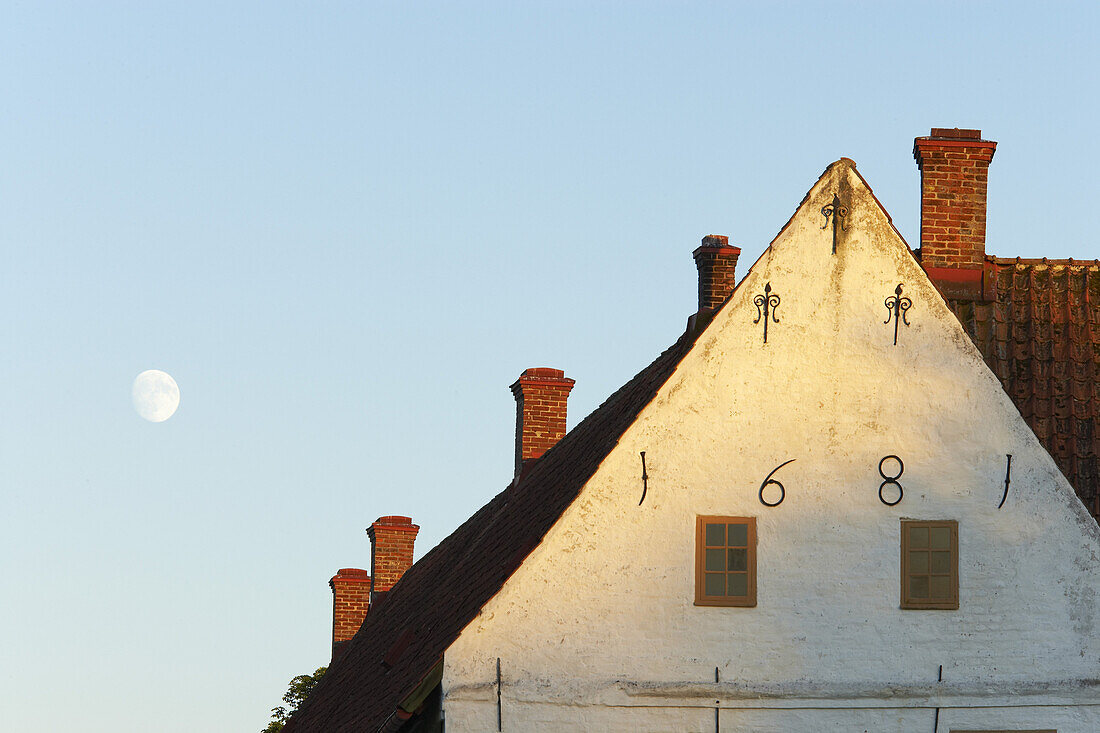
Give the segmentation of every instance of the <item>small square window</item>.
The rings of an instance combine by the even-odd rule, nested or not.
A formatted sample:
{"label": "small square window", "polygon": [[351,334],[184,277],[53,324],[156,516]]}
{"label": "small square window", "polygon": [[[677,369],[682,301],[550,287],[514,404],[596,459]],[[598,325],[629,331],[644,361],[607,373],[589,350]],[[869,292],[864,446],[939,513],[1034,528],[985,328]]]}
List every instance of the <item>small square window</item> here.
{"label": "small square window", "polygon": [[696,547],[696,581],[695,605],[706,606],[735,606],[750,607],[756,605],[756,543],[755,518],[715,516],[702,516],[697,518]]}
{"label": "small square window", "polygon": [[938,609],[957,610],[959,606],[958,593],[958,524],[954,520],[934,521],[902,520],[901,525],[901,609]]}

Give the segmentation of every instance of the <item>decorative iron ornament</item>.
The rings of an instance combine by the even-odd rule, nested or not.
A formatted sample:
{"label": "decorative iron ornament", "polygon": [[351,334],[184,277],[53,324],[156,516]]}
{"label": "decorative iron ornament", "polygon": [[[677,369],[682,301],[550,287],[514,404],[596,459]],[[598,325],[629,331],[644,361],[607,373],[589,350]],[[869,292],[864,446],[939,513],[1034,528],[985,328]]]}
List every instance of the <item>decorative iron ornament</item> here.
{"label": "decorative iron ornament", "polygon": [[780,296],[771,291],[770,281],[765,286],[763,295],[759,294],[754,297],[753,302],[758,311],[758,317],[752,322],[755,324],[763,320],[763,338],[765,345],[767,342],[769,312],[773,322],[778,323],[779,322],[775,315],[775,310],[781,302]]}
{"label": "decorative iron ornament", "polygon": [[496,679],[497,713],[498,731],[502,731],[502,708],[501,689],[502,685],[501,672],[501,662],[500,658],[497,658],[496,663]]}
{"label": "decorative iron ornament", "polygon": [[895,290],[895,295],[887,298],[884,303],[888,311],[888,316],[883,324],[888,324],[892,317],[895,326],[894,331],[894,344],[896,347],[897,343],[899,325],[902,323],[908,327],[910,325],[907,319],[906,312],[912,307],[912,301],[907,297],[902,296],[903,285],[899,283]]}
{"label": "decorative iron ornament", "polygon": [[[902,499],[904,494],[902,486],[897,481],[904,472],[904,465],[901,458],[893,454],[881,458],[878,468],[879,474],[885,480],[880,484],[879,493],[880,502],[888,506],[896,506]],[[886,475],[883,469],[883,465],[888,459],[893,459],[897,461],[898,465],[898,471],[896,475],[892,477]],[[899,492],[897,499],[893,502],[887,501],[883,495],[883,491],[887,485],[891,485],[896,486]]]}
{"label": "decorative iron ornament", "polygon": [[[825,229],[829,226],[830,216],[832,219],[833,230],[832,233],[832,255],[837,253],[838,229],[847,231],[847,218],[849,211],[847,206],[842,205],[838,194],[835,193],[832,202],[822,207],[821,212],[825,219],[825,223],[820,229]],[[844,223],[839,223],[841,219],[845,220]]]}
{"label": "decorative iron ornament", "polygon": [[641,451],[640,453],[642,464],[642,474],[641,478],[643,483],[643,491],[639,503],[639,507],[643,502],[646,497],[648,476],[646,470],[645,451]]}
{"label": "decorative iron ornament", "polygon": [[1006,454],[1007,461],[1004,485],[1004,492],[1001,500],[997,508],[1000,509],[1004,504],[1007,498],[1009,490],[1012,456],[1011,454]]}
{"label": "decorative iron ornament", "polygon": [[[778,470],[797,459],[790,459],[773,469],[766,477],[759,490],[759,499],[762,504],[768,507],[775,507],[782,503],[785,498],[785,489],[782,483],[771,478]],[[781,493],[777,501],[773,502],[768,502],[764,497],[764,489],[770,484],[778,486]]]}

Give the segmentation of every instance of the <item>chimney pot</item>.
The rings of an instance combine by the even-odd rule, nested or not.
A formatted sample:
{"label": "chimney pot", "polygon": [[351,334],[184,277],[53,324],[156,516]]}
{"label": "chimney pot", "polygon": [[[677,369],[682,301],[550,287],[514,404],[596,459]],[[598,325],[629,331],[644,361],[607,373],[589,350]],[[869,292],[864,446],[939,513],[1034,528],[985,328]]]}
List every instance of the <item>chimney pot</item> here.
{"label": "chimney pot", "polygon": [[519,477],[525,464],[540,457],[566,434],[567,398],[576,381],[565,377],[563,370],[548,368],[528,368],[522,373],[517,381],[510,386],[517,404],[515,474]]}
{"label": "chimney pot", "polygon": [[930,137],[935,138],[960,139],[966,139],[981,140],[981,130],[977,129],[943,128],[931,128]]}

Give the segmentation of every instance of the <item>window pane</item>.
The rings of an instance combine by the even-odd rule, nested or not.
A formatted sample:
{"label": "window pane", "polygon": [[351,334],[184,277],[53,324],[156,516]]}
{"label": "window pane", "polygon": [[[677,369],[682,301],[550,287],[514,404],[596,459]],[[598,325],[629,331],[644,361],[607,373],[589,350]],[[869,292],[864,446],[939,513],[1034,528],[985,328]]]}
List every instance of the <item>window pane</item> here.
{"label": "window pane", "polygon": [[745,547],[748,543],[747,536],[747,524],[730,524],[728,527],[728,545]]}
{"label": "window pane", "polygon": [[946,576],[932,576],[930,580],[930,596],[935,599],[947,600],[951,598],[950,578]]}
{"label": "window pane", "polygon": [[747,549],[731,549],[727,550],[728,554],[728,569],[735,571],[747,571],[747,566],[748,550]]}
{"label": "window pane", "polygon": [[936,551],[931,553],[931,572],[936,573],[951,573],[951,552]]}
{"label": "window pane", "polygon": [[723,546],[726,544],[725,539],[725,524],[711,524],[707,523],[705,529],[706,546]]}
{"label": "window pane", "polygon": [[910,595],[914,598],[918,598],[925,599],[929,597],[929,580],[927,576],[910,576]]}
{"label": "window pane", "polygon": [[951,532],[949,527],[933,527],[931,530],[931,547],[934,549],[950,549]]}
{"label": "window pane", "polygon": [[728,576],[728,596],[748,596],[747,579],[747,573],[730,573]]}
{"label": "window pane", "polygon": [[909,571],[912,573],[928,573],[929,563],[928,553],[924,551],[909,552]]}
{"label": "window pane", "polygon": [[909,527],[910,539],[910,547],[916,549],[921,549],[928,548],[929,536],[929,529],[926,527]]}
{"label": "window pane", "polygon": [[725,550],[719,549],[705,549],[705,571],[725,571],[727,568],[724,561]]}

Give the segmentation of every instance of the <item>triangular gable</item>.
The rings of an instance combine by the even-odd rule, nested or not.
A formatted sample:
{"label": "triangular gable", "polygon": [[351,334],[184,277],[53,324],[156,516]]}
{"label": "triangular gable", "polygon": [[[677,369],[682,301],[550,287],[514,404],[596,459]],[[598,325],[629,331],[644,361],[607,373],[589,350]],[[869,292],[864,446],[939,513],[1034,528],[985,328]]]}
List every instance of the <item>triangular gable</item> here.
{"label": "triangular gable", "polygon": [[[882,290],[882,271],[860,271],[861,258],[850,256],[861,247],[876,246],[861,233],[873,231],[876,242],[888,240],[889,278],[904,280],[904,295],[916,301],[920,312],[948,317],[954,328],[952,358],[962,357],[968,368],[985,368],[981,358],[913,258],[885,212],[851,162],[844,159],[827,168],[798,209],[738,287],[738,291],[700,334],[688,333],[589,416],[533,466],[528,475],[501,493],[422,559],[370,614],[344,653],[287,728],[287,732],[373,730],[400,719],[399,705],[432,673],[444,653],[499,591],[570,507],[627,432],[668,430],[667,426],[638,426],[638,416],[655,408],[674,391],[690,388],[676,377],[688,357],[708,360],[713,375],[724,369],[723,360],[706,354],[719,346],[719,334],[734,319],[752,318],[752,298],[768,284],[783,298],[779,316],[783,323],[771,326],[773,352],[812,334],[799,326],[811,319],[852,316],[845,305],[835,301],[851,282],[865,282],[869,288]],[[832,222],[812,213],[831,199],[821,196],[827,187],[849,202],[853,191],[874,203],[852,208],[838,233],[838,255],[828,251]],[[810,294],[784,292],[783,279],[795,271],[821,273],[829,285]],[[868,318],[860,337],[881,339],[883,310]],[[825,355],[854,347],[852,342],[820,340],[813,346]],[[902,326],[902,338],[920,340],[924,326],[911,311],[912,326]],[[398,637],[409,641],[406,650],[388,665],[382,664]],[[1000,408],[1015,411],[993,376],[985,371],[1001,400]],[[798,249],[798,244],[816,237],[827,246]],[[826,438],[838,445],[854,435],[838,433]],[[767,415],[745,416],[746,424],[765,423]],[[752,376],[745,373],[741,389],[753,390]],[[827,357],[805,368],[818,370],[832,360]],[[637,443],[624,450],[636,461]],[[843,380],[845,375],[817,374],[821,378]],[[893,293],[876,293],[877,300]],[[757,347],[746,340],[744,349]],[[758,338],[746,330],[746,339]]]}
{"label": "triangular gable", "polygon": [[[739,682],[721,690],[750,697],[783,689],[796,698],[802,681],[851,680],[857,696],[890,696],[875,684],[924,680],[945,662],[952,673],[997,679],[1030,655],[1044,660],[1045,672],[1086,686],[1094,673],[1097,644],[1091,637],[1098,530],[849,160],[830,165],[792,218],[628,428],[539,546],[447,650],[443,676],[448,718],[460,729],[481,729],[494,714],[493,661],[503,660],[513,715],[524,705],[559,704],[562,717],[582,708],[592,728],[644,706],[699,705],[719,689],[701,686],[716,665]],[[707,515],[755,518],[761,543],[760,606],[737,615],[700,610],[694,603],[695,519]],[[981,622],[974,626],[899,608],[898,539],[901,519],[958,520],[963,608]],[[882,458],[901,455],[904,496],[880,495]],[[756,493],[771,471],[793,459],[776,477],[787,486],[783,506],[767,508]],[[912,303],[898,326],[888,300],[900,297]],[[1014,454],[1010,494],[1002,496],[1007,454]],[[643,505],[640,456],[646,451],[648,491]],[[835,204],[846,208],[832,249]],[[767,317],[762,307],[768,295],[780,297]],[[739,645],[751,640],[755,653],[739,656]],[[826,555],[828,560],[808,574],[800,571]],[[1011,596],[997,596],[1007,582]]]}

